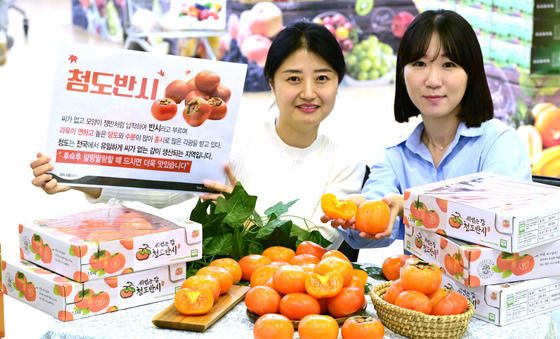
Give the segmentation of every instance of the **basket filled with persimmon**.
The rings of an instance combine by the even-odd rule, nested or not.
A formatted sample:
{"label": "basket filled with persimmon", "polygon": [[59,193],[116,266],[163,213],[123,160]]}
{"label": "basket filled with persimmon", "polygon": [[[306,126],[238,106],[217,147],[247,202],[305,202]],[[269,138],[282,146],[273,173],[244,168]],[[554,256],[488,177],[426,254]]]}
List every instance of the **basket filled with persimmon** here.
{"label": "basket filled with persimmon", "polygon": [[378,317],[386,327],[399,334],[413,338],[461,338],[466,330],[474,312],[474,306],[464,296],[457,292],[448,290],[441,287],[442,274],[440,268],[432,264],[420,261],[404,267],[399,279],[377,285],[372,288],[370,295]]}

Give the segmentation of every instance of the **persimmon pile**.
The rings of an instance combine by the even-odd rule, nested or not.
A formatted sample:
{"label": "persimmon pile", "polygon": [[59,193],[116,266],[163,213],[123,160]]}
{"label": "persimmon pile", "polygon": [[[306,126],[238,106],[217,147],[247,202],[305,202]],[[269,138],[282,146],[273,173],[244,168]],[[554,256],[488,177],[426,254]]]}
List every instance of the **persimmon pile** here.
{"label": "persimmon pile", "polygon": [[[257,333],[269,333],[262,328],[265,321],[280,327],[283,321],[300,321],[298,331],[301,338],[316,338],[317,333],[322,333],[321,338],[338,338],[338,325],[335,319],[352,315],[361,310],[366,302],[364,292],[367,276],[365,271],[354,269],[349,259],[339,250],[328,250],[308,240],[300,244],[295,251],[281,246],[268,247],[261,255],[254,254],[241,258],[239,262],[242,270],[243,279],[250,281],[250,288],[245,297],[245,305],[249,311],[259,316],[254,329],[255,338],[261,337]],[[272,320],[267,319],[273,314]],[[358,330],[350,330],[351,333]]]}
{"label": "persimmon pile", "polygon": [[448,290],[441,287],[442,276],[442,272],[440,268],[433,264],[421,261],[416,261],[405,266],[400,273],[400,277],[393,281],[385,293],[383,299],[388,302],[397,306],[431,315],[457,315],[466,312],[468,308],[468,301],[463,295],[457,292]]}

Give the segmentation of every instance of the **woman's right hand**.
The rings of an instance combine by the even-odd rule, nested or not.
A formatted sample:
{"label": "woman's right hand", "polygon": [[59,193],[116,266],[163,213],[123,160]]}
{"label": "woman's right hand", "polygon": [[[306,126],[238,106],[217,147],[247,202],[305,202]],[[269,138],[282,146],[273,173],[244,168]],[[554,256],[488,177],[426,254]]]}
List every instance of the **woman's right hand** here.
{"label": "woman's right hand", "polygon": [[37,159],[31,162],[30,164],[34,177],[32,180],[32,185],[39,187],[48,194],[56,194],[56,193],[68,191],[71,188],[68,186],[58,184],[58,181],[50,174],[48,172],[53,170],[53,165],[50,163],[51,159],[50,157],[41,153],[37,153]]}

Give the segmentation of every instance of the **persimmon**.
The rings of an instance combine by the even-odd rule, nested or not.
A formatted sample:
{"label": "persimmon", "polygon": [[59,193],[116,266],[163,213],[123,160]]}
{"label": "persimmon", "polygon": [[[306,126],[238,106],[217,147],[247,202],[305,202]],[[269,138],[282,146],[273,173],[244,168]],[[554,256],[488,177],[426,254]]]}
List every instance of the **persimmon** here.
{"label": "persimmon", "polygon": [[338,334],[339,330],[338,324],[334,318],[328,315],[311,314],[306,316],[302,318],[298,325],[298,334],[301,339],[334,339],[338,338]]}
{"label": "persimmon", "polygon": [[273,277],[274,273],[280,266],[275,266],[270,264],[258,268],[255,270],[251,276],[250,281],[250,285],[251,287],[255,286],[264,285],[268,282],[267,281]]}
{"label": "persimmon", "polygon": [[303,254],[298,254],[292,258],[289,262],[290,263],[288,264],[301,266],[309,264],[317,264],[321,260],[320,257],[315,256],[315,255],[305,253]]}
{"label": "persimmon", "polygon": [[424,294],[429,295],[435,291],[441,284],[442,278],[442,273],[439,267],[433,264],[421,261],[418,262],[407,266],[402,270],[401,279],[402,285],[405,290],[415,290]]}
{"label": "persimmon", "polygon": [[245,304],[248,310],[259,315],[262,315],[270,313],[278,313],[281,297],[279,293],[272,288],[267,286],[256,286],[251,288],[250,288],[245,297]]}
{"label": "persimmon", "polygon": [[292,339],[294,334],[294,328],[292,322],[285,316],[278,314],[265,314],[257,319],[254,325],[253,330],[254,339]]}
{"label": "persimmon", "polygon": [[405,290],[399,294],[395,300],[395,305],[403,308],[416,311],[421,312],[425,314],[431,314],[432,307],[429,299],[426,295],[420,292],[413,290]]}
{"label": "persimmon", "polygon": [[176,293],[174,299],[174,304],[178,312],[185,315],[200,315],[208,313],[211,309],[214,303],[212,292],[208,289],[196,290],[189,288],[180,288]]}
{"label": "persimmon", "polygon": [[404,288],[402,287],[401,280],[399,279],[395,279],[397,280],[394,280],[386,291],[383,297],[384,300],[392,304],[394,304],[397,297],[400,293],[404,291]]}
{"label": "persimmon", "polygon": [[339,200],[334,194],[330,193],[325,193],[321,198],[321,207],[323,211],[326,216],[332,219],[344,219],[346,220],[352,218],[356,214],[357,208],[356,204],[352,201],[348,200]]}
{"label": "persimmon", "polygon": [[320,259],[327,250],[320,245],[314,242],[310,241],[303,241],[297,246],[296,251],[296,255],[303,254],[310,254],[315,256]]}
{"label": "persimmon", "polygon": [[446,289],[442,288],[439,288],[437,289],[429,295],[428,295],[432,308],[442,299],[448,294],[448,291]]}
{"label": "persimmon", "polygon": [[361,269],[353,269],[353,273],[352,273],[355,278],[356,276],[358,280],[362,286],[365,286],[367,282],[368,277],[368,273],[365,271]]}
{"label": "persimmon", "polygon": [[334,297],[328,299],[327,304],[328,310],[331,315],[336,318],[348,316],[358,311],[363,307],[365,302],[365,298],[363,290],[357,287],[343,287],[341,291]]}
{"label": "persimmon", "polygon": [[361,339],[365,338],[372,339],[382,339],[384,336],[384,327],[380,320],[367,316],[352,316],[345,320],[341,328],[342,339]]}
{"label": "persimmon", "polygon": [[305,281],[307,274],[300,266],[292,265],[286,265],[277,268],[273,275],[273,285],[275,290],[283,294],[294,293],[298,292],[302,293],[306,292]]}
{"label": "persimmon", "polygon": [[455,315],[464,313],[468,308],[468,301],[460,292],[452,291],[448,293],[435,304],[432,309],[432,315]]}
{"label": "persimmon", "polygon": [[329,251],[325,252],[321,258],[321,260],[330,257],[336,257],[342,259],[346,261],[351,262],[347,256],[342,252],[338,250],[327,250]]}
{"label": "persimmon", "polygon": [[221,289],[219,280],[215,276],[209,275],[195,275],[191,276],[184,281],[182,285],[183,288],[190,288],[194,290],[209,289],[212,293],[215,302],[217,301],[220,295]]}
{"label": "persimmon", "polygon": [[274,246],[266,248],[263,252],[262,255],[269,258],[272,262],[276,261],[283,262],[289,262],[295,255],[295,251],[289,248],[282,246]]}
{"label": "persimmon", "polygon": [[233,284],[236,284],[241,280],[242,274],[241,266],[239,264],[235,259],[231,258],[219,258],[221,259],[216,259],[212,261],[209,265],[210,266],[217,266],[222,267],[229,271],[232,276],[233,280]]}
{"label": "persimmon", "polygon": [[233,279],[230,273],[224,268],[216,266],[207,266],[203,267],[197,271],[196,275],[209,275],[215,277],[218,281],[220,285],[220,295],[225,294],[233,284]]}
{"label": "persimmon", "polygon": [[303,293],[291,293],[284,295],[281,299],[279,307],[280,313],[285,316],[292,320],[300,320],[307,315],[312,314],[320,314],[321,310],[321,306],[317,299],[307,294]]}
{"label": "persimmon", "polygon": [[306,275],[305,282],[305,288],[308,294],[318,299],[334,297],[340,292],[343,287],[344,279],[341,273],[334,271],[327,273],[323,275],[316,273],[310,273]]}
{"label": "persimmon", "polygon": [[270,259],[262,255],[256,254],[251,254],[243,257],[238,262],[241,268],[242,272],[242,279],[246,281],[250,281],[251,275],[257,268],[271,263]]}
{"label": "persimmon", "polygon": [[395,255],[387,258],[383,261],[382,266],[382,273],[387,279],[392,281],[398,279],[400,276],[400,269],[404,263],[402,260],[402,255]]}
{"label": "persimmon", "polygon": [[315,268],[315,272],[324,275],[329,272],[334,271],[340,272],[344,279],[344,286],[349,284],[353,276],[353,268],[351,263],[339,258],[335,257],[330,257],[323,259],[319,262]]}
{"label": "persimmon", "polygon": [[383,232],[388,227],[390,215],[390,210],[388,204],[381,200],[376,201],[367,201],[361,204],[358,208],[355,219],[355,226],[359,231],[371,234],[375,234]]}

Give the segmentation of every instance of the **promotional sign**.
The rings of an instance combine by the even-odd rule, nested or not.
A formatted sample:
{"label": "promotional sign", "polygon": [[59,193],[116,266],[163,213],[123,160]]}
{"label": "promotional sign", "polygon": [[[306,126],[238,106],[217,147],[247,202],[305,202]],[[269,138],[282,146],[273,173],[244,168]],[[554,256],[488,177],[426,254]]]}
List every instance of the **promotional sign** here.
{"label": "promotional sign", "polygon": [[206,191],[201,181],[206,180],[225,181],[223,165],[228,162],[235,124],[246,71],[246,65],[117,49],[74,44],[61,47],[58,52],[47,146],[54,168],[52,174],[59,182],[74,186],[119,186],[184,191]]}

